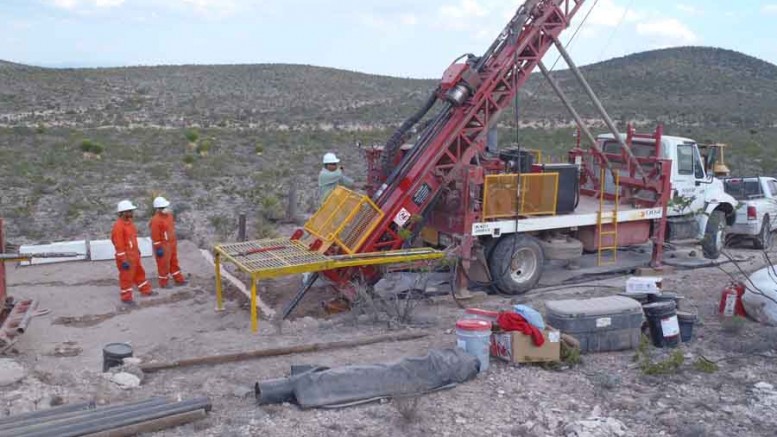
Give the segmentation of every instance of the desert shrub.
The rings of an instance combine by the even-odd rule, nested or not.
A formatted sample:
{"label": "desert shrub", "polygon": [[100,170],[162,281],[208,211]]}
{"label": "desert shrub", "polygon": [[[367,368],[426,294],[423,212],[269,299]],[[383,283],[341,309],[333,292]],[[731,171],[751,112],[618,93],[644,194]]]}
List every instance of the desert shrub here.
{"label": "desert shrub", "polygon": [[191,143],[195,143],[199,138],[199,133],[194,129],[185,129],[184,134],[185,138]]}
{"label": "desert shrub", "polygon": [[271,222],[276,221],[283,217],[283,212],[281,202],[275,195],[269,194],[261,197],[260,202],[261,214],[263,218]]}
{"label": "desert shrub", "polygon": [[198,144],[196,149],[197,153],[203,156],[207,155],[212,148],[213,144],[213,139],[209,138],[203,140]]}
{"label": "desert shrub", "polygon": [[96,155],[100,155],[104,150],[104,146],[97,142],[90,139],[84,139],[80,145],[80,150],[85,153],[91,153]]}

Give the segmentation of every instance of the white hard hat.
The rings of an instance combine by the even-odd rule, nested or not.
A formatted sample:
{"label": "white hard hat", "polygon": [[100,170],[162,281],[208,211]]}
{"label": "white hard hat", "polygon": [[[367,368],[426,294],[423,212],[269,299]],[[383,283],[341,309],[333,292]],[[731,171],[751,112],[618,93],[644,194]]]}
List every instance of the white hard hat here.
{"label": "white hard hat", "polygon": [[135,205],[129,200],[123,200],[118,203],[117,210],[118,213],[127,211],[131,211],[137,209]]}
{"label": "white hard hat", "polygon": [[164,208],[169,207],[170,203],[166,198],[159,196],[161,197],[156,197],[153,201],[153,207],[156,208]]}
{"label": "white hard hat", "polygon": [[329,152],[324,155],[323,160],[323,164],[336,164],[340,162],[340,161],[334,153]]}

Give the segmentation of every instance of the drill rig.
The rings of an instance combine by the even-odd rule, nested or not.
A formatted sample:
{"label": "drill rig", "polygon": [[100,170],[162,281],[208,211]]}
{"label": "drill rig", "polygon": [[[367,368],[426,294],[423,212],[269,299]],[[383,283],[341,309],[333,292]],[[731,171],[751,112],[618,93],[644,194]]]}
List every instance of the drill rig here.
{"label": "drill rig", "polygon": [[[368,149],[368,196],[338,186],[301,230],[297,230],[291,238],[216,245],[215,251],[218,307],[221,307],[220,261],[228,260],[252,278],[252,328],[256,330],[256,282],[263,278],[314,271],[283,312],[286,318],[321,273],[349,300],[356,298],[355,281],[375,282],[381,277],[380,264],[436,259],[444,256],[442,251],[415,247],[419,235],[434,234],[437,238],[423,239],[454,258],[455,292],[465,293],[473,268],[486,264],[497,287],[509,294],[523,293],[537,284],[545,256],[537,236],[555,232],[591,231],[594,247],[614,250],[624,235],[640,234],[654,242],[653,264],[660,264],[669,197],[671,161],[661,150],[666,139],[658,128],[654,134],[619,133],[558,39],[585,0],[528,0],[520,7],[496,39],[481,56],[468,55],[449,66],[423,106],[400,126],[383,147]],[[560,184],[561,172],[546,171],[541,165],[534,175],[521,165],[521,149],[514,157],[488,150],[487,136],[536,67],[540,69],[591,144],[588,149],[576,148],[570,152],[566,182]],[[609,139],[595,139],[540,61],[551,46],[555,46],[585,89],[612,134]],[[559,194],[573,189],[585,211],[576,211],[578,201],[558,217]],[[635,227],[617,236],[618,221],[632,221]],[[631,150],[632,141],[643,143],[645,154],[635,157]],[[404,143],[415,126],[419,136],[411,147]]]}

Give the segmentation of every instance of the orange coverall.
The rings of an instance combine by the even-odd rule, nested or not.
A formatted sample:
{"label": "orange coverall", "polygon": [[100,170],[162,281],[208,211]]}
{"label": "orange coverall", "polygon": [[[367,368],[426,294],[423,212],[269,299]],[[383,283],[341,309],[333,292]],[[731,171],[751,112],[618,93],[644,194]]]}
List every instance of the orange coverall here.
{"label": "orange coverall", "polygon": [[146,280],[146,275],[141,262],[141,257],[137,239],[137,230],[132,220],[130,219],[119,218],[114,225],[112,232],[111,239],[115,248],[115,255],[117,267],[119,270],[119,275],[120,297],[123,302],[131,302],[133,299],[133,284],[138,287],[141,294],[150,295],[152,291],[150,283]]}
{"label": "orange coverall", "polygon": [[[149,224],[151,234],[152,248],[157,264],[159,284],[160,287],[166,287],[169,280],[169,276],[172,276],[176,284],[185,284],[185,278],[181,271],[177,255],[177,241],[175,231],[175,221],[172,213],[168,213],[156,212],[152,218]],[[158,256],[160,248],[162,251],[162,256]]]}

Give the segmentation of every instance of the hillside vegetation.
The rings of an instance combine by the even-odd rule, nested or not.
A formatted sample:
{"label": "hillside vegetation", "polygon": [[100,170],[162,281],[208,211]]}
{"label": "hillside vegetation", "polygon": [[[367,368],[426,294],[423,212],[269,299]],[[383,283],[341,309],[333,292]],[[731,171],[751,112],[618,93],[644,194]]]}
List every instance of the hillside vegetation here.
{"label": "hillside vegetation", "polygon": [[[291,184],[298,188],[298,212],[303,213],[317,209],[316,180],[322,153],[333,150],[343,157],[347,173],[364,182],[366,162],[355,144],[383,143],[401,121],[414,112],[436,84],[436,80],[400,79],[318,67],[295,65],[174,66],[93,69],[47,69],[0,61],[0,178],[4,188],[0,198],[0,217],[6,217],[9,234],[19,241],[54,240],[60,238],[107,238],[116,201],[127,197],[141,204],[140,217],[147,217],[150,196],[160,193],[172,199],[178,211],[180,234],[203,244],[234,238],[237,213],[248,213],[251,236],[270,236],[281,218]],[[642,53],[583,67],[584,73],[618,124],[635,120],[643,131],[651,129],[657,121],[666,124],[666,133],[688,136],[703,142],[721,141],[733,144],[726,156],[730,166],[738,174],[774,172],[777,168],[774,146],[777,142],[777,66],[732,51],[691,47]],[[562,160],[575,142],[570,119],[542,78],[535,75],[520,93],[520,129],[513,129],[509,110],[501,122],[500,144],[520,143]],[[586,119],[597,118],[568,71],[554,73]]]}
{"label": "hillside vegetation", "polygon": [[[398,123],[419,106],[437,81],[386,77],[313,66],[276,64],[201,66],[192,65],[87,69],[45,69],[9,63],[0,63],[0,124],[58,123],[78,127],[153,125],[180,127],[197,124],[202,126],[276,128],[288,127],[358,129],[379,128]],[[655,121],[678,124],[743,127],[772,125],[777,117],[777,66],[734,51],[713,48],[685,47],[639,53],[584,67],[582,71],[615,119]],[[570,118],[542,78],[535,74],[521,92],[522,119],[528,121],[570,122]],[[567,70],[554,73],[581,112],[589,118],[596,115]]]}

